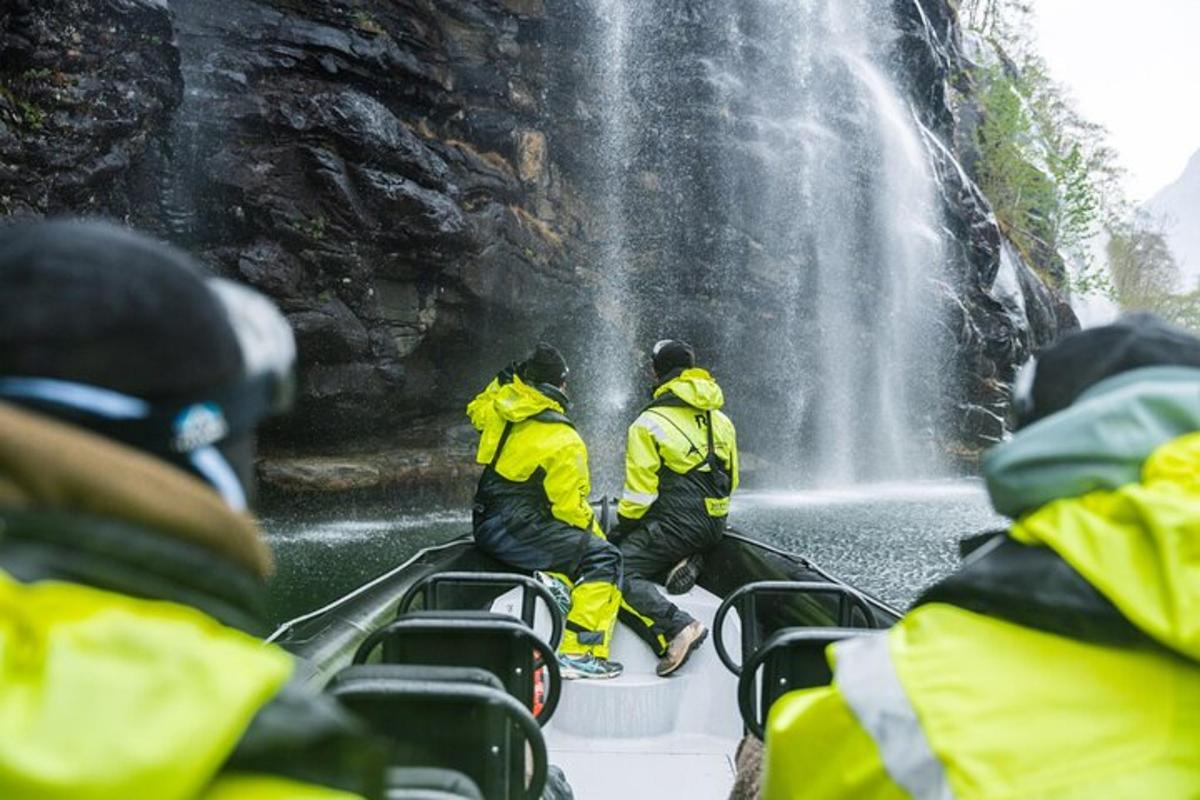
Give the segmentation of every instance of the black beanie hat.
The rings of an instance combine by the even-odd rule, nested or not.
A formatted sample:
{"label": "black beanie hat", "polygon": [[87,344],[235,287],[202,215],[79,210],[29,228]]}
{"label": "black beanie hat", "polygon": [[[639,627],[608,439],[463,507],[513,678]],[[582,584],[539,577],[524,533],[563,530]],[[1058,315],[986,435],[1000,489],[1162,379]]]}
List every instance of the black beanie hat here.
{"label": "black beanie hat", "polygon": [[225,310],[207,287],[195,261],[177,249],[106,222],[61,220],[10,225],[0,228],[0,375],[51,378],[103,387],[151,401],[193,397],[235,381],[243,370],[243,357]]}
{"label": "black beanie hat", "polygon": [[652,352],[653,368],[656,375],[661,378],[678,369],[687,369],[695,366],[696,360],[693,348],[685,341],[669,339],[656,342]]}
{"label": "black beanie hat", "polygon": [[562,385],[569,371],[564,358],[558,349],[548,343],[539,343],[531,354],[522,364],[520,370],[521,377],[527,382],[533,384],[547,384],[556,387]]}
{"label": "black beanie hat", "polygon": [[1200,368],[1200,338],[1149,313],[1137,313],[1124,316],[1110,325],[1080,331],[1067,336],[1043,351],[1034,362],[1032,384],[1027,388],[1017,387],[1015,403],[1020,428],[1068,407],[1090,387],[1109,377],[1128,371],[1151,366],[1183,366]]}

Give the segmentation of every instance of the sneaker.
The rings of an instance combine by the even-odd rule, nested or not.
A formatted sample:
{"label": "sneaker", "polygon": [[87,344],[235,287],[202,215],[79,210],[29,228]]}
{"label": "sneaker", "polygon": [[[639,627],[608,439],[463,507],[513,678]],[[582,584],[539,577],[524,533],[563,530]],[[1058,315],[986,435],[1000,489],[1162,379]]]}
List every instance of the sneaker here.
{"label": "sneaker", "polygon": [[656,670],[657,676],[664,677],[675,672],[686,663],[692,652],[698,648],[705,640],[709,632],[706,626],[694,620],[669,642],[667,653],[659,660]]}
{"label": "sneaker", "polygon": [[695,554],[680,561],[668,572],[664,584],[668,593],[672,595],[685,594],[693,588],[699,576],[704,564],[703,554]]}
{"label": "sneaker", "polygon": [[535,571],[534,578],[540,583],[547,588],[565,618],[569,614],[571,607],[571,590],[564,581],[545,572]]}
{"label": "sneaker", "polygon": [[623,673],[623,665],[614,661],[598,658],[590,654],[576,655],[559,654],[558,659],[562,677],[569,680],[580,679],[606,679],[615,678]]}

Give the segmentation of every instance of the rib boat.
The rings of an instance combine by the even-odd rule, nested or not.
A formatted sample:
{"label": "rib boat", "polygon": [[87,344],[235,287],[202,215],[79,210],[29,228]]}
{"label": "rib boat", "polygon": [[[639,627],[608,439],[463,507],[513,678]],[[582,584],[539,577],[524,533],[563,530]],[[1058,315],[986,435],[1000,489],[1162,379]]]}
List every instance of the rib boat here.
{"label": "rib boat", "polygon": [[[638,637],[618,623],[611,656],[626,667],[620,678],[562,681],[554,654],[563,626],[562,613],[545,587],[527,575],[509,569],[476,549],[469,534],[422,550],[406,562],[327,605],[282,624],[269,638],[296,655],[310,688],[330,693],[367,720],[388,743],[391,761],[386,790],[388,800],[475,798],[498,800],[565,796],[563,778],[578,800],[626,800],[669,796],[704,800],[728,797],[735,780],[735,752],[746,735],[761,737],[769,705],[785,692],[830,681],[824,650],[829,643],[866,629],[890,627],[899,617],[898,610],[840,580],[801,555],[785,552],[731,528],[706,558],[695,587],[671,600],[710,628],[713,635],[673,677],[655,675],[656,658]],[[607,498],[595,503],[601,524],[608,530],[616,504]]]}

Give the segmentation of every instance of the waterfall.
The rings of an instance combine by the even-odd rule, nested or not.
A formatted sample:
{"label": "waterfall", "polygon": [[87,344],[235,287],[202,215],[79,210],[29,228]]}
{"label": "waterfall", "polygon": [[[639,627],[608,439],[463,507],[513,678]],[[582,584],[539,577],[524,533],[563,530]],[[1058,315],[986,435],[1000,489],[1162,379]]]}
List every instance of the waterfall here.
{"label": "waterfall", "polygon": [[[945,278],[946,241],[930,158],[891,65],[896,34],[890,4],[867,0],[594,0],[591,50],[594,190],[599,193],[596,237],[601,271],[601,332],[591,345],[595,364],[609,363],[598,386],[612,398],[614,411],[639,388],[627,349],[670,334],[691,339],[725,387],[731,413],[743,432],[742,446],[773,466],[775,483],[840,484],[936,474],[936,435],[950,370],[940,322],[938,287]],[[627,425],[635,402],[624,402],[619,423]]]}

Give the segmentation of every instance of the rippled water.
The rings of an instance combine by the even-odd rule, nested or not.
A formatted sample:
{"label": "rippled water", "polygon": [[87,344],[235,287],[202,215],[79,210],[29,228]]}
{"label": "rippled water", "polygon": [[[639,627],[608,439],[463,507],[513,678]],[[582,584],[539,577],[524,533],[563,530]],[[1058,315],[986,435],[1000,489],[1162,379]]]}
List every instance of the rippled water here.
{"label": "rippled water", "polygon": [[[992,512],[981,484],[974,480],[930,483],[864,485],[842,490],[740,494],[735,502],[730,523],[741,532],[810,558],[827,570],[897,606],[906,606],[922,588],[953,569],[958,561],[956,543],[961,537],[1002,526],[1004,521]],[[271,586],[271,615],[278,622],[323,604],[396,566],[420,549],[470,531],[469,514],[463,511],[399,511],[359,506],[352,509],[331,508],[299,518],[278,514],[263,518],[277,557],[277,572]]]}
{"label": "rippled water", "polygon": [[886,484],[866,485],[843,490],[749,494],[737,497],[730,522],[738,530],[789,551],[804,555],[835,575],[901,608],[906,607],[923,588],[953,570],[959,564],[957,542],[965,536],[1003,527],[1006,521],[992,511],[981,482],[967,480],[918,484]]}
{"label": "rippled water", "polygon": [[330,602],[366,582],[390,570],[423,548],[446,541],[470,531],[470,516],[467,510],[423,512],[364,508],[359,506],[351,517],[335,508],[298,517],[282,515],[265,516],[262,521],[276,556],[276,571],[270,586],[269,613],[274,621],[280,622]]}

